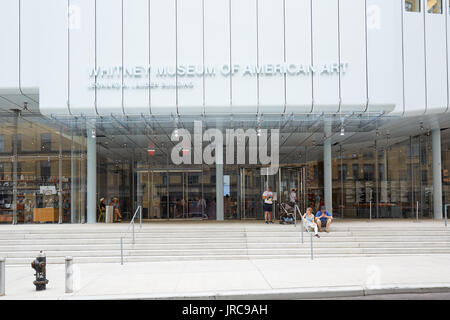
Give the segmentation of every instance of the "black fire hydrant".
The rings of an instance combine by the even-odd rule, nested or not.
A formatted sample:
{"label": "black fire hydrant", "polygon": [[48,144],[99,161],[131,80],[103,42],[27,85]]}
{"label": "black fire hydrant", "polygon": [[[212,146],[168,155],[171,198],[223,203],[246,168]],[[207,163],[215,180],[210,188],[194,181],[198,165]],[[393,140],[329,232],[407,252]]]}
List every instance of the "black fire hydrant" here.
{"label": "black fire hydrant", "polygon": [[36,287],[36,291],[46,290],[46,285],[49,281],[46,278],[46,257],[42,250],[41,250],[37,257],[36,258],[31,264],[32,268],[36,271],[35,275],[36,279],[33,283]]}

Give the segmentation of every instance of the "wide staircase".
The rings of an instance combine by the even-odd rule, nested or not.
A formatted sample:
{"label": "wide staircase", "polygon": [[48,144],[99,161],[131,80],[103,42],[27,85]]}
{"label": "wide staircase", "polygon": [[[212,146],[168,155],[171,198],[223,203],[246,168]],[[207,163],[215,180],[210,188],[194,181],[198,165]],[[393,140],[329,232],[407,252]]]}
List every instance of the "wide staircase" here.
{"label": "wide staircase", "polygon": [[[136,224],[135,244],[132,244],[132,237],[130,233],[124,241],[124,262],[214,259],[254,259],[311,258],[310,234],[304,232],[302,241],[300,225],[266,225],[261,222],[158,222],[156,223],[144,223],[142,229]],[[345,257],[450,254],[450,227],[446,229],[441,221],[422,221],[417,223],[410,221],[345,221],[335,221],[328,233],[321,233],[321,239],[313,238],[314,258],[329,257]],[[127,228],[127,224],[103,225],[47,225],[0,225],[0,257],[5,257],[8,264],[29,264],[41,249],[46,253],[48,263],[64,263],[64,257],[73,256],[76,263],[120,263],[120,238]]]}

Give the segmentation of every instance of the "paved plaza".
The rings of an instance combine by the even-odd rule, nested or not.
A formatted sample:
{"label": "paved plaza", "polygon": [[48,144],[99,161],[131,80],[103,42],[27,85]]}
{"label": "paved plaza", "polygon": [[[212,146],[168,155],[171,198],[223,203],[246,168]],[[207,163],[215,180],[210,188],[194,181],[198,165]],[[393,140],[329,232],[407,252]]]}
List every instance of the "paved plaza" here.
{"label": "paved plaza", "polygon": [[359,296],[385,289],[379,293],[392,293],[395,288],[410,292],[429,292],[450,291],[450,274],[447,269],[450,264],[450,255],[431,256],[359,258],[321,258],[313,261],[306,259],[207,261],[176,261],[116,264],[112,263],[96,264],[75,264],[74,294],[65,294],[64,264],[48,265],[48,277],[50,281],[46,291],[36,292],[32,283],[34,279],[32,267],[20,266],[6,266],[6,296],[0,299],[142,299],[169,298],[203,298],[207,299],[236,298],[249,299],[253,298],[288,299],[296,299],[344,296]]}

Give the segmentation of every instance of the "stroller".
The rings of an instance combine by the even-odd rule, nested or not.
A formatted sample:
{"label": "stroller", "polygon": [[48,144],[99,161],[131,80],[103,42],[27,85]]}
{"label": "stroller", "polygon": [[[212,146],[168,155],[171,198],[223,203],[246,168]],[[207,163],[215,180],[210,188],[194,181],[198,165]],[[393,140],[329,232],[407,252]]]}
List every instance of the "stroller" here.
{"label": "stroller", "polygon": [[286,203],[281,203],[279,204],[280,220],[280,224],[295,224],[295,208]]}

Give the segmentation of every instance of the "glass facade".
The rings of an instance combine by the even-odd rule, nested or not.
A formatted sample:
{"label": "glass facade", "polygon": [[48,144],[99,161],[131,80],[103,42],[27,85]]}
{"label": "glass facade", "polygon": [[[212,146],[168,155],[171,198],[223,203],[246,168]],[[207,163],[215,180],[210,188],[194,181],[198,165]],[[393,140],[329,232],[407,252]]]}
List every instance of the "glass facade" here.
{"label": "glass facade", "polygon": [[430,133],[419,136],[411,137],[399,142],[391,142],[389,137],[378,140],[369,147],[358,152],[347,152],[344,145],[335,151],[333,170],[333,208],[339,208],[338,215],[351,218],[361,217],[368,218],[372,209],[372,218],[415,218],[419,213],[419,218],[433,218],[431,139]]}
{"label": "glass facade", "polygon": [[[443,182],[442,186],[443,194],[443,205],[450,204],[450,134],[448,129],[442,132],[442,168]],[[449,214],[450,216],[450,211]]]}
{"label": "glass facade", "polygon": [[81,195],[86,180],[82,178],[84,162],[82,160],[85,153],[84,136],[73,136],[73,133],[62,130],[56,130],[46,125],[42,122],[36,122],[13,115],[9,117],[3,117],[0,127],[1,136],[0,151],[0,222],[7,223],[18,222],[16,223],[46,222],[50,221],[67,223],[74,222],[81,222],[84,214],[84,200]]}
{"label": "glass facade", "polygon": [[429,13],[438,14],[442,14],[442,0],[427,0],[427,12]]}
{"label": "glass facade", "polygon": [[405,0],[405,10],[409,12],[420,12],[421,10],[421,0]]}
{"label": "glass facade", "polygon": [[[0,125],[0,223],[39,223],[43,222],[82,223],[87,222],[87,149],[86,120],[72,118],[71,123],[37,116],[27,117],[10,114],[2,118]],[[144,219],[150,221],[162,219],[216,219],[216,165],[174,165],[169,158],[173,144],[168,144],[170,127],[152,132],[142,119],[125,131],[124,125],[111,119],[97,124],[96,132],[97,156],[97,202],[103,197],[107,206],[117,198],[123,220],[129,220],[138,206],[142,205]],[[371,141],[364,138],[365,132],[355,133],[355,137],[361,136],[361,142],[332,144],[332,200],[334,216],[345,219],[362,218],[392,218],[433,219],[432,137],[429,131],[423,130],[421,134],[413,136],[393,137],[388,134],[377,134],[377,138]],[[261,196],[267,186],[271,186],[279,202],[289,202],[291,191],[295,192],[300,210],[304,212],[308,206],[317,210],[325,204],[323,144],[319,136],[308,133],[312,138],[302,144],[296,141],[289,148],[287,137],[298,129],[298,125],[294,125],[281,135],[286,144],[280,148],[280,170],[276,176],[263,176],[258,165],[224,165],[223,174],[224,220],[264,219]],[[442,169],[443,203],[450,204],[450,130],[443,130],[441,135],[442,143]],[[104,222],[99,215],[97,221]]]}

